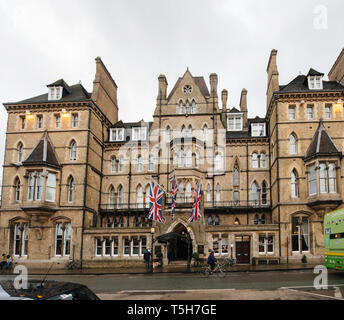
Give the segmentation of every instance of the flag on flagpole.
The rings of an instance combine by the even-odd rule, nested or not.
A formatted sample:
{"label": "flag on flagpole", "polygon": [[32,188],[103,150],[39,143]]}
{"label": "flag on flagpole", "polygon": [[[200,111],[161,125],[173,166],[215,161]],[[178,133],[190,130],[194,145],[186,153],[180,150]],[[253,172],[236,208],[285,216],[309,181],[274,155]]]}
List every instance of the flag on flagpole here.
{"label": "flag on flagpole", "polygon": [[178,187],[176,179],[175,174],[174,174],[172,182],[172,207],[171,212],[172,220],[174,220],[175,213],[176,201],[178,189]]}
{"label": "flag on flagpole", "polygon": [[188,221],[189,223],[194,222],[200,220],[201,216],[201,180],[200,180],[194,193],[194,202],[192,210],[191,215]]}
{"label": "flag on flagpole", "polygon": [[151,180],[150,184],[149,205],[149,219],[152,220],[162,223],[166,222],[165,221],[164,217],[162,215],[162,198],[163,200],[164,191],[161,189],[159,185],[152,180]]}

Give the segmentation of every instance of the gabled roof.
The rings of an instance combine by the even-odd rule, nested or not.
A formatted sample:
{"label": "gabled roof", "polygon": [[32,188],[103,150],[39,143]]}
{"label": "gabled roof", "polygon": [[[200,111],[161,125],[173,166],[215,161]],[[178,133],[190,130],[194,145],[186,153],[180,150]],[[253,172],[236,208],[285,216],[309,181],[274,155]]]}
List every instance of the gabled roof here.
{"label": "gabled roof", "polygon": [[[208,97],[206,96],[210,96],[208,88],[204,79],[204,77],[192,77],[196,85],[197,85],[201,92],[203,96]],[[180,83],[183,78],[181,77],[180,79],[179,77],[175,85],[171,91],[168,97],[168,100],[172,97],[178,87]]]}
{"label": "gabled roof", "polygon": [[51,84],[47,85],[48,88],[52,87],[56,87],[60,86],[64,88],[68,93],[71,93],[71,90],[67,83],[62,79],[61,79]]}
{"label": "gabled roof", "polygon": [[[58,102],[71,102],[88,100],[91,98],[91,94],[87,92],[87,91],[81,84],[77,84],[69,87],[70,93],[66,92]],[[3,105],[20,104],[29,104],[44,103],[51,102],[51,100],[48,100],[48,93],[42,95],[27,99],[18,102],[12,103],[6,103]]]}
{"label": "gabled roof", "polygon": [[242,113],[242,112],[234,107],[227,113],[232,113],[237,114],[238,113]]}
{"label": "gabled roof", "polygon": [[306,153],[304,160],[308,160],[315,157],[320,156],[335,155],[342,156],[342,152],[338,149],[334,142],[328,133],[322,121],[322,119],[319,124],[318,128],[314,135],[309,147]]}
{"label": "gabled roof", "polygon": [[310,76],[324,76],[324,73],[321,73],[312,68],[310,68],[309,73],[308,71],[307,77]]}
{"label": "gabled roof", "polygon": [[51,141],[47,132],[45,132],[42,137],[32,151],[25,161],[23,161],[23,166],[38,165],[47,166],[60,167],[61,165],[59,161],[53,145]]}

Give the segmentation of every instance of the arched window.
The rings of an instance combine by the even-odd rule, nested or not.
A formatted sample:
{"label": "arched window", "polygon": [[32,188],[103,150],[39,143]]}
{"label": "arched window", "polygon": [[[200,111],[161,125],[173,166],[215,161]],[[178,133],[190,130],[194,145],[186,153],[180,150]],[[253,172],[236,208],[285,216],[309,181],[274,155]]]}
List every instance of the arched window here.
{"label": "arched window", "polygon": [[184,150],[180,149],[182,150],[179,150],[178,165],[180,167],[184,167]]}
{"label": "arched window", "polygon": [[186,137],[186,129],[184,125],[183,125],[181,129],[181,137],[184,138]]}
{"label": "arched window", "polygon": [[219,171],[223,169],[222,156],[221,154],[216,154],[215,159],[215,170]]}
{"label": "arched window", "polygon": [[116,159],[117,158],[113,157],[111,159],[111,171],[112,173],[116,172],[116,163],[117,165]]}
{"label": "arched window", "polygon": [[167,126],[166,131],[166,142],[170,142],[171,140],[171,130],[170,126]]}
{"label": "arched window", "polygon": [[216,226],[220,225],[220,219],[218,215],[215,216],[214,225]]}
{"label": "arched window", "polygon": [[220,184],[217,184],[216,189],[216,202],[219,203],[220,203],[221,199],[221,189]]}
{"label": "arched window", "polygon": [[189,148],[186,153],[186,167],[192,167],[192,152],[190,148]]}
{"label": "arched window", "polygon": [[289,142],[290,154],[297,154],[297,139],[295,135],[293,134],[291,134],[289,138]]}
{"label": "arched window", "polygon": [[257,225],[258,225],[259,221],[259,218],[257,214],[256,214],[254,218],[254,224]]}
{"label": "arched window", "polygon": [[266,218],[264,213],[261,218],[261,224],[265,224],[266,222]]}
{"label": "arched window", "polygon": [[203,130],[203,138],[206,143],[208,143],[209,136],[209,132],[208,127],[207,125],[204,125]]}
{"label": "arched window", "polygon": [[137,161],[137,172],[142,172],[143,168],[142,156],[138,156]]}
{"label": "arched window", "polygon": [[240,184],[240,175],[239,170],[237,164],[234,169],[233,178],[233,185],[234,187],[238,187]]}
{"label": "arched window", "polygon": [[191,138],[193,133],[193,130],[191,125],[189,125],[187,133],[187,137]]}
{"label": "arched window", "polygon": [[298,175],[296,170],[294,169],[291,174],[291,197],[294,198],[298,198],[299,191],[298,184]]}
{"label": "arched window", "polygon": [[265,153],[261,153],[260,158],[260,167],[262,168],[266,168],[266,155]]}
{"label": "arched window", "polygon": [[137,207],[139,208],[143,208],[143,189],[141,185],[139,185],[137,189]]}
{"label": "arched window", "polygon": [[262,205],[266,205],[267,203],[267,186],[265,181],[263,181],[261,191],[261,201]]}
{"label": "arched window", "polygon": [[253,153],[252,156],[252,168],[256,169],[259,168],[258,161],[258,155],[257,153]]}
{"label": "arched window", "polygon": [[190,114],[190,104],[188,100],[186,103],[186,108],[185,106],[186,112],[186,114]]}
{"label": "arched window", "polygon": [[75,161],[77,158],[77,143],[74,141],[72,141],[70,145],[70,160]]}
{"label": "arched window", "polygon": [[123,156],[120,156],[119,159],[119,166],[118,168],[119,172],[123,172],[124,168],[124,161]]}
{"label": "arched window", "polygon": [[190,182],[189,181],[186,185],[185,194],[187,200],[189,203],[190,198],[191,200],[192,194],[192,187]]}
{"label": "arched window", "polygon": [[236,225],[240,225],[240,220],[237,218],[236,217],[234,224]]}
{"label": "arched window", "polygon": [[211,189],[209,183],[206,190],[206,202],[211,202]]}
{"label": "arched window", "polygon": [[183,103],[181,100],[179,103],[179,114],[183,114],[184,113],[183,111],[184,107],[183,109]]}
{"label": "arched window", "polygon": [[20,186],[21,188],[20,180],[18,177],[15,182],[15,201],[17,204],[20,200]]}
{"label": "arched window", "polygon": [[113,186],[112,185],[109,191],[109,207],[110,209],[114,209],[115,207],[115,190]]}
{"label": "arched window", "polygon": [[23,159],[23,144],[20,142],[18,145],[18,162],[21,163]]}
{"label": "arched window", "polygon": [[121,185],[118,190],[118,207],[119,209],[123,208],[124,198],[124,193],[123,188]]}
{"label": "arched window", "polygon": [[150,191],[150,185],[147,185],[145,191],[145,207],[148,208],[149,208]]}
{"label": "arched window", "polygon": [[213,225],[213,223],[212,216],[209,216],[207,222],[208,225]]}
{"label": "arched window", "polygon": [[197,149],[195,152],[195,167],[198,168],[199,168],[199,158],[200,160],[199,156],[199,152]]}
{"label": "arched window", "polygon": [[252,185],[251,196],[252,204],[253,206],[257,206],[259,202],[259,199],[258,186],[256,182],[255,181]]}
{"label": "arched window", "polygon": [[196,114],[197,112],[197,105],[195,101],[193,99],[192,104],[192,108],[191,112],[192,114]]}
{"label": "arched window", "polygon": [[291,240],[292,238],[292,251],[295,252],[308,252],[310,248],[310,241],[309,222],[309,218],[306,216],[301,216],[296,216],[292,217]]}
{"label": "arched window", "polygon": [[74,179],[72,176],[69,180],[68,189],[68,202],[71,203],[74,201],[74,190],[75,188],[74,183]]}

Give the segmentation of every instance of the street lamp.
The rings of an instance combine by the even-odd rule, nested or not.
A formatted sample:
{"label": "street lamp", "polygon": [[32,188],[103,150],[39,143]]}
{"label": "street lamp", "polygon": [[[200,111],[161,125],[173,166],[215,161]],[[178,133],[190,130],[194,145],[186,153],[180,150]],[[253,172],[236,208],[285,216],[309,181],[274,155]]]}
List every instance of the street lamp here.
{"label": "street lamp", "polygon": [[232,242],[230,246],[231,248],[231,259],[233,259],[233,249],[234,245]]}
{"label": "street lamp", "polygon": [[151,273],[153,273],[153,261],[154,253],[153,249],[154,239],[155,228],[151,228],[151,236],[152,234],[151,243],[151,266],[150,264],[151,269]]}
{"label": "street lamp", "polygon": [[191,236],[190,238],[191,227],[188,226],[187,228],[188,234],[187,233],[188,247],[188,254],[187,269],[187,273],[190,273],[191,272],[190,268],[191,260]]}

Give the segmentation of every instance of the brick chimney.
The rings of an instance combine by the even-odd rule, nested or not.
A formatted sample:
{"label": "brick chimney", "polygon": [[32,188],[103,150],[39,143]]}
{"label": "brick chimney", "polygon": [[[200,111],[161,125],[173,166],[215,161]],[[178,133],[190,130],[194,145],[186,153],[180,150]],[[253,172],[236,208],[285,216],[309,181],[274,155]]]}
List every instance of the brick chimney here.
{"label": "brick chimney", "polygon": [[244,87],[244,89],[242,89],[240,103],[240,109],[243,114],[243,129],[246,130],[248,129],[248,116],[247,99],[247,91]]}
{"label": "brick chimney", "polygon": [[269,107],[272,97],[274,93],[275,92],[279,91],[279,74],[277,66],[277,50],[273,49],[271,52],[269,61],[267,69],[268,82],[267,85],[267,108]]}
{"label": "brick chimney", "polygon": [[160,75],[158,79],[159,82],[158,95],[157,99],[160,100],[166,100],[167,98],[167,91],[168,83],[165,75]]}

